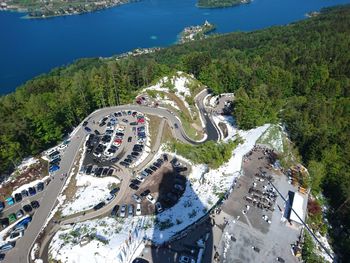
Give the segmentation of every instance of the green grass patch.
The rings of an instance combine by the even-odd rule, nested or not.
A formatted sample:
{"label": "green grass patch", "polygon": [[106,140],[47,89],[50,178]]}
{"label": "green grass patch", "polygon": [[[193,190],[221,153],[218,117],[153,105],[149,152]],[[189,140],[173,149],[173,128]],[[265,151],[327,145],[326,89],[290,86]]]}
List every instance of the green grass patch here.
{"label": "green grass patch", "polygon": [[278,152],[284,152],[284,142],[283,138],[284,136],[281,127],[278,125],[271,125],[262,135],[258,140],[257,142],[261,144],[265,144],[274,149]]}
{"label": "green grass patch", "polygon": [[236,148],[238,144],[242,142],[242,139],[238,137],[234,141],[230,141],[226,143],[222,142],[218,143],[211,141],[206,142],[202,144],[195,146],[179,142],[173,141],[170,145],[170,150],[180,155],[196,164],[207,164],[211,168],[215,169],[219,167],[230,159],[232,155],[232,151]]}

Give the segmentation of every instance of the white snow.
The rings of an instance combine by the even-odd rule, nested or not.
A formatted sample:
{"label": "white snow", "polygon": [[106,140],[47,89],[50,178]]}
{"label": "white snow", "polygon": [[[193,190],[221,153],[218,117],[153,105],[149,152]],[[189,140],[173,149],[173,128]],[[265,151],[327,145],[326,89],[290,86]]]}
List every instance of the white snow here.
{"label": "white snow", "polygon": [[[210,169],[205,165],[192,165],[191,171],[187,183],[185,192],[176,205],[156,216],[145,216],[123,219],[106,218],[88,221],[76,224],[73,229],[80,229],[77,232],[78,237],[67,237],[68,233],[72,233],[72,227],[66,230],[60,230],[54,237],[50,245],[50,253],[53,258],[65,262],[76,262],[127,262],[136,254],[135,251],[142,246],[143,239],[152,240],[155,244],[160,244],[170,239],[176,234],[202,217],[219,199],[219,194],[230,190],[235,178],[240,174],[243,156],[252,149],[256,141],[270,125],[269,124],[247,131],[238,130],[227,121],[227,125],[231,125],[230,130],[230,140],[237,134],[245,141],[233,151],[232,156],[229,161],[216,170]],[[93,240],[86,245],[82,247],[79,243],[82,236],[88,231],[97,233],[107,239],[108,243],[104,245],[101,241]],[[165,151],[163,146],[154,159],[158,158]],[[189,161],[184,159],[180,156],[175,156],[180,160],[190,163]],[[163,226],[162,230],[159,229]]]}
{"label": "white snow", "polygon": [[114,177],[109,177],[97,178],[90,175],[82,175],[78,174],[76,177],[77,183],[76,181],[77,190],[74,196],[72,201],[63,204],[62,209],[62,215],[68,215],[83,211],[90,209],[94,206],[108,197],[110,192],[109,187],[112,183],[119,184],[121,181]]}
{"label": "white snow", "polygon": [[180,71],[178,71],[175,76],[168,78],[170,77],[165,77],[161,79],[158,83],[145,89],[142,91],[153,90],[165,92],[171,92],[171,87],[166,87],[167,82],[168,83],[169,81],[174,88],[174,92],[176,96],[180,98],[183,102],[186,108],[189,109],[191,115],[192,114],[190,110],[189,104],[187,103],[186,98],[191,96],[191,93],[188,87],[189,83],[190,83],[195,80],[194,79],[193,77]]}
{"label": "white snow", "polygon": [[[97,219],[76,224],[74,227],[68,226],[67,230],[60,230],[54,236],[49,248],[49,252],[53,258],[62,262],[73,262],[77,263],[94,262],[114,262],[119,263],[129,262],[133,255],[135,250],[140,247],[147,228],[151,220],[144,217],[133,217],[135,218],[119,219],[111,218]],[[86,244],[80,244],[83,239],[88,234],[92,234],[97,237],[92,239]]]}
{"label": "white snow", "polygon": [[[223,138],[223,141],[227,141],[234,137],[237,131],[237,130],[234,118],[232,116],[222,115],[213,115],[212,118],[215,123],[217,127],[219,127],[219,123],[221,122],[225,124],[226,124],[228,134],[227,137]],[[223,135],[221,129],[219,128],[220,133]]]}
{"label": "white snow", "polygon": [[32,157],[28,157],[28,158],[23,159],[22,163],[17,167],[17,169],[22,170],[24,170],[34,164],[38,163],[40,161],[36,158]]}
{"label": "white snow", "polygon": [[[330,245],[327,238],[323,236],[318,232],[314,233],[322,244],[328,251],[333,257],[334,259],[335,255],[335,254]],[[313,239],[314,242],[317,248],[317,254],[319,254],[322,258],[328,262],[333,262],[333,260],[319,245],[316,241],[316,240]]]}
{"label": "white snow", "polygon": [[209,101],[209,104],[210,106],[215,108],[217,105],[217,104],[219,97],[217,94],[216,96],[212,96]]}
{"label": "white snow", "polygon": [[40,248],[38,243],[35,243],[32,249],[30,254],[31,256],[31,260],[35,260],[35,255],[38,251]]}

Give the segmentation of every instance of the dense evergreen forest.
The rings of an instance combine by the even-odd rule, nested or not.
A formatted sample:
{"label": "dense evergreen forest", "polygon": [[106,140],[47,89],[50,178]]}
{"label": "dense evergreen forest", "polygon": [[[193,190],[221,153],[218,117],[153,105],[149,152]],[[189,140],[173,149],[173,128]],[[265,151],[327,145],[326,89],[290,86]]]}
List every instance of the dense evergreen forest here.
{"label": "dense evergreen forest", "polygon": [[140,88],[153,82],[162,76],[180,70],[193,74],[216,93],[227,92],[235,92],[236,96],[234,114],[240,127],[247,129],[266,123],[284,122],[302,157],[311,174],[313,193],[324,192],[330,203],[329,219],[333,226],[331,233],[338,253],[346,260],[350,257],[350,113],[350,6],[325,9],[321,15],[296,23],[248,33],[233,33],[163,49],[156,53],[120,60],[86,59],[80,60],[68,67],[55,69],[49,74],[41,76],[29,81],[14,93],[0,98],[0,171],[3,175],[9,171],[25,156],[38,153],[59,140],[93,110],[102,107],[130,102]]}

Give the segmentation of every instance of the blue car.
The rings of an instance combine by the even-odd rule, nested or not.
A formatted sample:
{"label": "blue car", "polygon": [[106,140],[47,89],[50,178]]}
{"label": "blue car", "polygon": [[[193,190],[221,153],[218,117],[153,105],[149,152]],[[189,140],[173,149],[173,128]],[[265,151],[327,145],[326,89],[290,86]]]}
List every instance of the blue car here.
{"label": "blue car", "polygon": [[52,165],[51,167],[50,165],[49,172],[52,173],[60,169],[61,168],[57,165]]}
{"label": "blue car", "polygon": [[84,127],[85,131],[89,133],[92,131],[89,127]]}
{"label": "blue car", "polygon": [[5,200],[8,205],[14,205],[14,201],[13,197],[7,197],[6,200]]}
{"label": "blue car", "polygon": [[29,186],[28,191],[31,197],[32,196],[36,194],[36,190],[35,187],[30,187]]}
{"label": "blue car", "polygon": [[29,222],[30,223],[32,221],[32,217],[28,216],[30,217],[27,217],[23,219],[19,222],[16,224],[14,228],[22,226],[27,226]]}

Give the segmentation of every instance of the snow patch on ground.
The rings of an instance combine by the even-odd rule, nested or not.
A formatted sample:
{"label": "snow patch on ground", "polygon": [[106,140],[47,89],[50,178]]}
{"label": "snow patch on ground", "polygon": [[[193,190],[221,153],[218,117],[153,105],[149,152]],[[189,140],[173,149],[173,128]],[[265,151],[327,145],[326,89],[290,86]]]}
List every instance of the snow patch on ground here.
{"label": "snow patch on ground", "polygon": [[82,175],[78,174],[76,178],[77,182],[76,181],[77,190],[72,201],[65,203],[62,207],[62,215],[66,216],[72,214],[90,209],[94,206],[100,202],[105,200],[109,195],[110,190],[109,189],[110,185],[115,184],[119,184],[120,180],[114,177],[109,177],[97,178],[90,175]]}
{"label": "snow patch on ground", "polygon": [[[227,133],[228,133],[227,137],[224,138],[223,141],[227,141],[232,139],[237,134],[237,130],[235,120],[233,117],[234,116],[222,115],[213,115],[212,118],[217,127],[219,127],[219,124],[220,122],[225,124],[227,128]],[[218,128],[221,134],[223,135],[221,130],[222,129]]]}
{"label": "snow patch on ground", "polygon": [[[53,238],[49,248],[49,252],[53,258],[62,262],[85,262],[121,262],[129,262],[135,251],[140,245],[151,220],[144,217],[138,217],[122,219],[117,219],[109,218],[97,219],[79,223],[73,226],[68,226],[67,229],[58,231]],[[87,235],[91,236],[88,239]]]}
{"label": "snow patch on ground", "polygon": [[[328,239],[320,234],[321,233],[316,232],[315,234],[319,240],[328,251],[333,257],[334,259],[335,255],[334,251],[333,251],[331,246],[328,241]],[[333,260],[319,245],[314,239],[312,239],[314,242],[317,248],[317,252],[322,258],[328,262],[333,262]]]}
{"label": "snow patch on ground", "polygon": [[[193,77],[180,71],[178,71],[175,76],[162,78],[158,83],[145,89],[142,91],[153,90],[164,92],[174,92],[174,94],[182,100],[186,108],[190,110],[189,104],[187,103],[186,98],[187,97],[191,97],[191,92],[189,88],[188,87],[191,82],[195,80],[194,79]],[[166,86],[170,83],[169,87]],[[192,115],[191,111],[190,112]]]}

